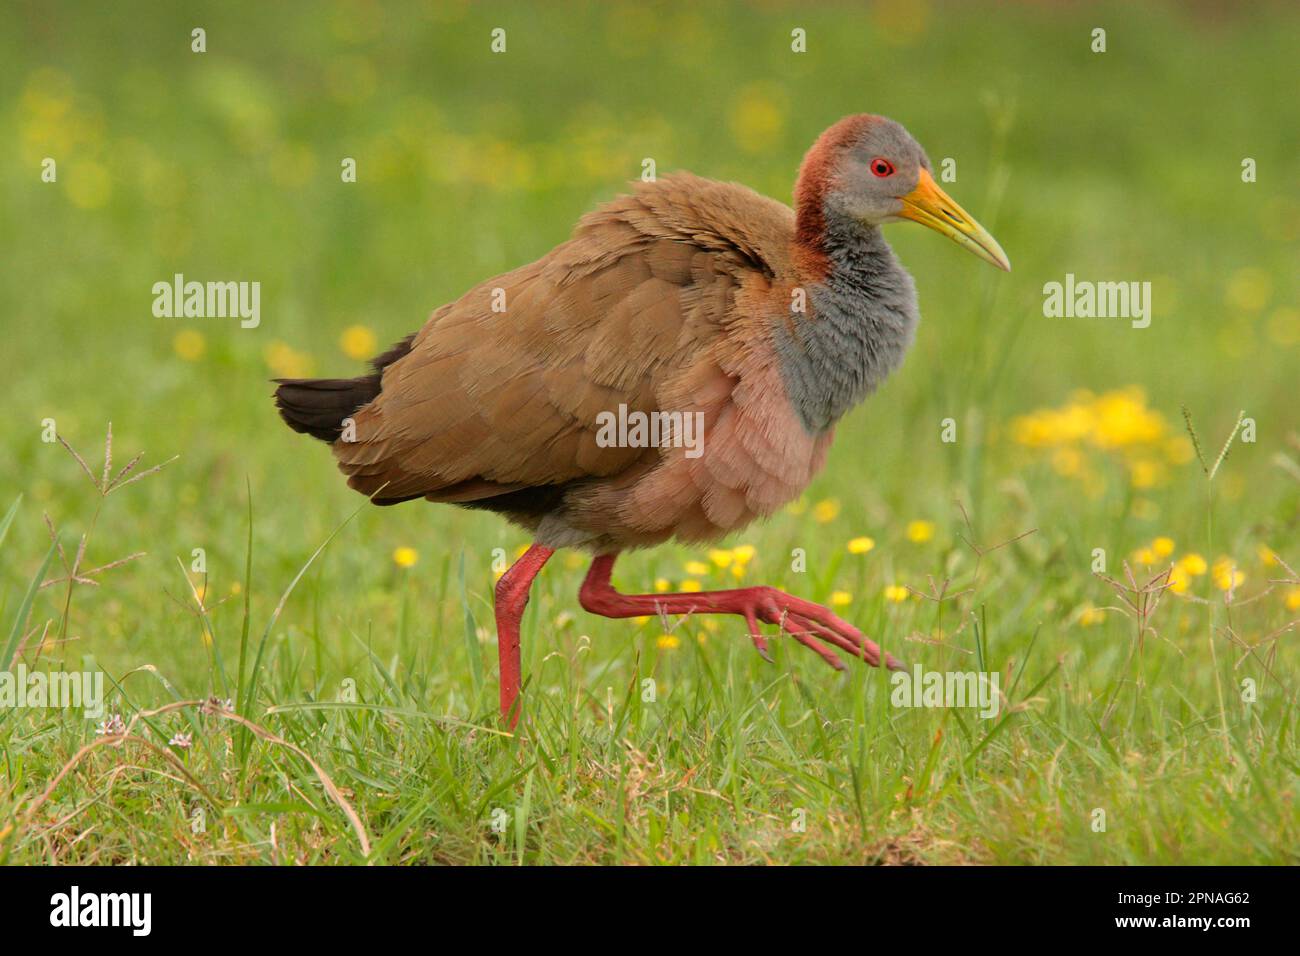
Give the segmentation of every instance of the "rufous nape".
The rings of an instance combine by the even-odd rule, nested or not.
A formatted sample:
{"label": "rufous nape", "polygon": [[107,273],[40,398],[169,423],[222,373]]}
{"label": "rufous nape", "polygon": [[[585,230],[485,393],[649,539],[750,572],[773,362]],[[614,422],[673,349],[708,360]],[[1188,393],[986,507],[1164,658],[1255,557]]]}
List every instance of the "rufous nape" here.
{"label": "rufous nape", "polygon": [[[532,534],[533,544],[499,579],[495,591],[502,715],[513,728],[519,717],[520,623],[532,582],[557,548],[578,548],[595,555],[578,595],[585,610],[611,619],[650,615],[730,614],[742,618],[758,651],[769,656],[762,624],[776,627],[838,669],[845,667],[838,651],[879,667],[881,648],[830,610],[766,586],[691,593],[623,594],[610,579],[618,553],[668,541],[715,542],[795,500],[824,465],[837,421],[899,365],[914,337],[919,315],[914,284],[885,241],[880,227],[901,220],[919,221],[1003,270],[1010,266],[999,244],[935,183],[927,155],[899,123],[864,113],[842,119],[819,136],[800,166],[792,208],[740,186],[678,173],[645,183],[582,217],[571,238],[536,261],[485,281],[434,312],[421,329],[372,362],[374,373],[353,379],[279,379],[275,398],[289,427],[329,442],[350,486],[383,506],[420,498],[497,512]],[[610,440],[609,416],[637,413],[670,423],[655,443]],[[703,424],[696,444],[680,441],[684,421]]]}

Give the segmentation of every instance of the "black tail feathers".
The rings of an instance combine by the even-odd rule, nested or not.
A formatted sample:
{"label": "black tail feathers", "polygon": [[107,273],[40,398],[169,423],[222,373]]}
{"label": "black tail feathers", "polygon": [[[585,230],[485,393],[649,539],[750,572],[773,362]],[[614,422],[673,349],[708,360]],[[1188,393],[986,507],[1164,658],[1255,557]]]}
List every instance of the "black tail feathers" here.
{"label": "black tail feathers", "polygon": [[331,443],[340,438],[344,421],[362,407],[375,399],[381,391],[382,373],[385,367],[403,357],[410,351],[413,334],[373,361],[374,374],[351,379],[276,379],[275,401],[282,419],[294,430]]}
{"label": "black tail feathers", "polygon": [[282,419],[294,430],[331,443],[341,436],[344,420],[375,398],[380,392],[380,374],[375,374],[354,379],[276,379],[275,400]]}

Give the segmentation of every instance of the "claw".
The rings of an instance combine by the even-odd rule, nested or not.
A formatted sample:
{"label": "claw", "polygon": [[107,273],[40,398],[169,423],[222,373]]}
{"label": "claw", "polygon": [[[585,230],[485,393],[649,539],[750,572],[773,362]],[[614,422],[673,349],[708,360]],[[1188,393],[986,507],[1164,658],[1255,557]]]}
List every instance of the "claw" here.
{"label": "claw", "polygon": [[692,614],[696,613],[733,614],[744,617],[751,640],[761,656],[768,661],[772,660],[767,641],[759,629],[762,623],[776,626],[819,655],[829,666],[842,671],[847,667],[835,650],[840,650],[873,666],[885,665],[893,670],[903,670],[903,664],[885,653],[858,629],[826,608],[769,587],[759,586],[722,591],[645,595],[625,595],[616,591],[609,582],[615,555],[609,554],[595,558],[579,593],[582,606],[589,612],[615,618],[631,617],[652,613]]}
{"label": "claw", "polygon": [[744,615],[748,626],[751,638],[760,656],[768,663],[775,663],[771,655],[767,641],[760,631],[757,619],[752,611],[746,611]]}

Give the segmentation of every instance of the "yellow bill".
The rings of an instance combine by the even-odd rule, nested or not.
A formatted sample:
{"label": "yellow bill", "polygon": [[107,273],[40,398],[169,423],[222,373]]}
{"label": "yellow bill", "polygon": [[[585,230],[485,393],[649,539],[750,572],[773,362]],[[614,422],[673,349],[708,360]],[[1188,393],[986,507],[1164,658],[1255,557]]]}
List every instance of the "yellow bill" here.
{"label": "yellow bill", "polygon": [[1009,260],[997,241],[938,186],[928,171],[921,169],[917,187],[902,199],[903,207],[898,216],[920,223],[945,235],[984,260],[1006,271],[1010,271]]}

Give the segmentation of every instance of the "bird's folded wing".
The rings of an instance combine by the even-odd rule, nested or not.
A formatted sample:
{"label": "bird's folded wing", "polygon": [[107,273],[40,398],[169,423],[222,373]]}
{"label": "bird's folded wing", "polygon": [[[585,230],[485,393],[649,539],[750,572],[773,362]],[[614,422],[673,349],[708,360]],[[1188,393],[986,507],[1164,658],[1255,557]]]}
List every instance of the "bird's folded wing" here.
{"label": "bird's folded wing", "polygon": [[642,187],[584,217],[572,238],[538,261],[484,283],[437,311],[415,337],[407,354],[384,369],[379,397],[355,413],[355,441],[336,441],[334,450],[353,487],[384,500],[423,496],[442,500],[472,500],[514,490],[621,473],[650,449],[602,446],[598,441],[601,413],[659,411],[667,384],[737,344],[728,341],[738,289],[764,284],[785,265],[792,223],[790,209],[741,187],[679,175]]}

